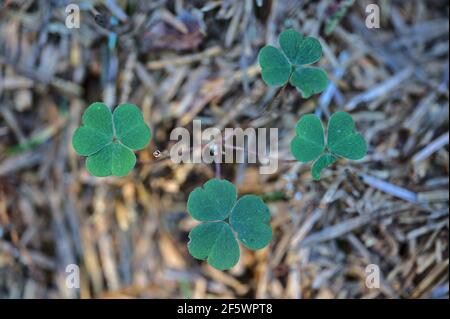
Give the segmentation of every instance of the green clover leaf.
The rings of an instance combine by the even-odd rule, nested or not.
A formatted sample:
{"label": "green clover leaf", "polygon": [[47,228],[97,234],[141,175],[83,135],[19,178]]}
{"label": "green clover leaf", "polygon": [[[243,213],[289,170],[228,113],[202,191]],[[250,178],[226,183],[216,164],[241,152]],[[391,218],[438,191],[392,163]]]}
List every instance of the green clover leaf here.
{"label": "green clover leaf", "polygon": [[304,163],[315,160],[312,169],[312,175],[315,180],[320,179],[320,175],[323,169],[333,164],[341,157],[353,160],[358,160],[363,158],[367,152],[367,145],[362,135],[355,131],[355,124],[352,118],[348,113],[342,112],[336,112],[329,119],[327,133],[327,143],[325,146],[324,135],[324,130],[321,122],[319,118],[312,114],[308,114],[301,117],[296,126],[296,135],[291,142],[291,152],[297,160]]}
{"label": "green clover leaf", "polygon": [[195,258],[206,261],[216,269],[225,270],[232,268],[239,260],[240,252],[237,238],[246,247],[252,250],[258,250],[268,245],[272,238],[272,230],[269,224],[270,218],[270,211],[261,198],[253,195],[246,195],[237,200],[237,192],[235,186],[226,180],[212,179],[205,183],[202,187],[198,187],[190,193],[187,204],[188,213],[195,219],[203,222],[192,229],[189,235],[188,251]]}
{"label": "green clover leaf", "polygon": [[73,147],[78,154],[87,157],[86,162],[86,168],[94,176],[102,177],[111,175],[118,176],[125,176],[132,170],[136,162],[136,157],[133,151],[143,149],[149,142],[151,135],[150,129],[143,120],[142,114],[138,107],[132,104],[121,104],[112,113],[106,105],[102,103],[97,102],[90,105],[85,111],[82,117],[82,126],[75,131],[72,140]]}
{"label": "green clover leaf", "polygon": [[258,58],[261,69],[262,79],[269,86],[282,86],[290,82],[302,94],[303,98],[308,98],[313,95],[321,92],[328,86],[328,77],[325,71],[320,68],[307,66],[320,60],[322,56],[322,49],[319,41],[312,37],[304,37],[299,33],[293,29],[288,29],[281,33],[278,40],[281,50],[269,45],[264,47],[260,50]]}

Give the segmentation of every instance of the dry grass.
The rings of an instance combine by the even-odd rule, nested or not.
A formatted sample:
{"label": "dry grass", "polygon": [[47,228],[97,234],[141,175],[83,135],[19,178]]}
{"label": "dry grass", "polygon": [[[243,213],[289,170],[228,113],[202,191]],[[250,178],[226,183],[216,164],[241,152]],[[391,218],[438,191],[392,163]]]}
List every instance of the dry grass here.
{"label": "dry grass", "polygon": [[[449,176],[448,1],[379,1],[381,8],[381,28],[368,30],[364,25],[366,1],[356,1],[330,36],[322,30],[340,1],[223,0],[215,1],[109,1],[107,6],[92,0],[96,8],[82,11],[80,30],[64,28],[66,1],[3,0],[0,4],[0,298],[54,298],[71,297],[212,298],[218,297],[291,298],[448,298],[449,226]],[[201,119],[205,125],[220,127],[279,127],[280,158],[289,158],[289,144],[298,116],[315,111],[325,119],[336,110],[350,111],[370,146],[368,157],[358,162],[343,161],[327,170],[319,183],[312,180],[308,165],[283,160],[274,175],[260,175],[255,164],[222,164],[222,177],[234,182],[242,193],[255,193],[269,198],[274,238],[269,247],[255,253],[242,248],[240,263],[230,272],[221,272],[191,258],[186,249],[187,235],[194,224],[185,207],[188,193],[216,174],[214,164],[175,164],[166,156],[171,145],[169,135],[174,126],[192,127],[192,119]],[[139,162],[133,173],[124,178],[94,178],[85,171],[83,160],[75,154],[69,141],[85,107],[94,101],[103,101],[112,106],[127,100],[140,106],[155,135],[150,145],[138,155]],[[281,98],[273,99],[277,93],[263,85],[255,59],[261,45],[276,42],[277,35],[288,26],[320,38],[324,48],[323,65],[335,83],[320,96],[303,101],[293,89],[287,89]],[[81,268],[81,289],[77,291],[65,288],[65,266],[74,262]],[[380,290],[365,288],[365,266],[373,263],[379,265],[382,274]],[[110,23],[110,17],[116,17],[118,24]]]}

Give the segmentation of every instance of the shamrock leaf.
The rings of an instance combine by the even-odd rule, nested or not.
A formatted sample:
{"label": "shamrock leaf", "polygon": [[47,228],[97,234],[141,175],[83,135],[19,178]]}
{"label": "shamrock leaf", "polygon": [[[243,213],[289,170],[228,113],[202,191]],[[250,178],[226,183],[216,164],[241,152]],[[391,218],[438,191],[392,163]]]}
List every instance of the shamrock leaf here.
{"label": "shamrock leaf", "polygon": [[136,157],[133,151],[139,150],[145,147],[151,136],[151,131],[144,121],[141,113],[138,107],[132,104],[121,104],[112,113],[106,105],[102,103],[97,102],[92,104],[87,108],[82,117],[82,121],[83,125],[76,130],[72,139],[72,144],[76,152],[80,155],[87,156],[86,163],[87,170],[94,176],[102,177],[111,175],[118,176],[125,176],[132,170],[136,162]]}
{"label": "shamrock leaf", "polygon": [[357,160],[363,158],[367,152],[367,145],[362,135],[355,131],[355,124],[350,115],[344,112],[336,112],[330,118],[327,131],[327,143],[325,146],[324,137],[324,132],[322,124],[319,118],[312,114],[304,115],[298,122],[296,128],[296,135],[291,142],[291,152],[296,159],[301,162],[308,162],[316,159],[312,167],[312,175],[314,179],[318,180],[323,169],[333,164],[341,157],[353,160]]}
{"label": "shamrock leaf", "polygon": [[293,29],[288,29],[281,33],[278,40],[281,50],[269,45],[261,48],[258,59],[261,69],[262,77],[265,83],[270,86],[282,86],[290,82],[301,93],[304,98],[308,98],[314,94],[322,92],[328,84],[328,78],[326,73],[320,68],[306,66],[319,61],[322,56],[322,49],[319,41],[312,37],[304,37],[299,33]]}
{"label": "shamrock leaf", "polygon": [[237,238],[246,247],[253,250],[257,250],[267,246],[272,237],[272,230],[269,224],[270,218],[269,209],[259,197],[252,195],[246,195],[237,200],[237,192],[235,186],[226,180],[212,179],[190,193],[187,205],[188,211],[193,218],[203,222],[192,229],[189,235],[188,251],[195,258],[206,261],[213,267],[220,270],[230,269],[238,262],[240,253]]}

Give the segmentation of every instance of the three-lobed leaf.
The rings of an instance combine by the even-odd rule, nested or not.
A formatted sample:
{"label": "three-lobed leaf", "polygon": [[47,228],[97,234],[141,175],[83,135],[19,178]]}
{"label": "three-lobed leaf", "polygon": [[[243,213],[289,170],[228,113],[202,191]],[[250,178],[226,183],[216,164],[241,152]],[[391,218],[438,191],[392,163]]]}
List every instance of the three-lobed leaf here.
{"label": "three-lobed leaf", "polygon": [[313,67],[304,67],[319,61],[322,56],[322,49],[319,41],[312,37],[304,37],[299,33],[293,29],[288,29],[281,33],[278,40],[281,50],[269,45],[261,48],[258,59],[261,69],[262,77],[265,83],[270,86],[282,86],[289,82],[301,93],[304,98],[308,98],[314,94],[322,92],[328,84],[328,79],[327,75],[322,69]]}
{"label": "three-lobed leaf", "polygon": [[87,170],[94,176],[102,177],[111,175],[118,176],[125,176],[132,170],[136,162],[136,157],[133,151],[144,148],[151,136],[151,131],[144,121],[141,113],[138,107],[132,104],[121,104],[112,113],[106,105],[102,103],[97,102],[92,104],[87,108],[82,117],[82,126],[75,131],[72,140],[72,144],[76,152],[80,155],[87,156],[86,163]]}
{"label": "three-lobed leaf", "polygon": [[234,232],[241,243],[248,248],[254,250],[260,249],[268,245],[272,237],[272,230],[269,224],[270,218],[269,209],[259,197],[252,195],[246,195],[237,200],[237,191],[233,184],[225,180],[213,179],[205,183],[202,187],[198,187],[190,193],[187,206],[189,214],[195,219],[203,222],[192,229],[189,236],[188,250],[193,257],[202,260],[206,260],[212,266],[218,269],[223,270],[232,268],[239,260],[239,248]]}
{"label": "three-lobed leaf", "polygon": [[353,160],[357,160],[363,158],[367,152],[367,145],[362,135],[355,131],[355,124],[351,116],[344,112],[336,112],[330,118],[327,130],[327,141],[326,146],[324,140],[324,132],[322,123],[318,117],[312,114],[308,114],[301,117],[296,126],[296,135],[291,142],[291,152],[296,159],[301,162],[308,162],[316,159],[312,167],[312,175],[314,179],[318,180],[323,169],[333,164],[337,161],[338,157],[342,157]]}

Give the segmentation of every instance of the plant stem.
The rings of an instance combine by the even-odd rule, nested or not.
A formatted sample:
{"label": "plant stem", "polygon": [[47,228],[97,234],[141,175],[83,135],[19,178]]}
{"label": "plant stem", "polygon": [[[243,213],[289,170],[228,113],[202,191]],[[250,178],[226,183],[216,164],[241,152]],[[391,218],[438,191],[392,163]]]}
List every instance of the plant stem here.
{"label": "plant stem", "polygon": [[215,161],[214,164],[215,162],[215,172],[216,178],[220,179],[221,177],[221,165],[220,163]]}

